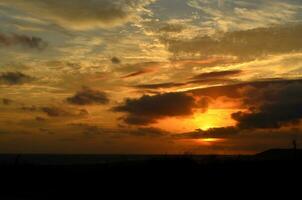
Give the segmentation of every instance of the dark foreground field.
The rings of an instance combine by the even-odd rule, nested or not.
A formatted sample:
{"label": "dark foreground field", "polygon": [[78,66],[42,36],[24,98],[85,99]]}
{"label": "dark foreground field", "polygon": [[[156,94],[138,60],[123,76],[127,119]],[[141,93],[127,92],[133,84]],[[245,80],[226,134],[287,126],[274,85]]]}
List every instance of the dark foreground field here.
{"label": "dark foreground field", "polygon": [[[0,199],[101,199],[108,195],[112,197],[121,195],[126,196],[141,195],[142,192],[146,197],[164,192],[166,193],[171,191],[174,195],[182,191],[188,191],[191,193],[206,193],[209,189],[218,191],[222,188],[229,188],[235,191],[242,187],[250,188],[253,191],[274,185],[282,185],[295,184],[295,182],[301,180],[302,154],[300,150],[272,150],[253,156],[192,156],[188,155],[174,156],[134,156],[122,157],[114,156],[110,158],[102,156],[103,158],[97,163],[76,162],[68,164],[68,159],[72,160],[70,156],[66,158],[67,162],[44,164],[45,160],[55,162],[49,158],[43,160],[41,155],[35,157],[35,163],[28,163],[26,155],[22,156],[4,155],[0,156],[2,163],[0,167],[0,174],[1,190]],[[9,158],[16,158],[11,162],[3,162]],[[87,155],[87,159],[94,160]],[[64,160],[64,155],[59,158]],[[80,158],[85,160],[85,155]],[[141,196],[143,200],[145,196]]]}

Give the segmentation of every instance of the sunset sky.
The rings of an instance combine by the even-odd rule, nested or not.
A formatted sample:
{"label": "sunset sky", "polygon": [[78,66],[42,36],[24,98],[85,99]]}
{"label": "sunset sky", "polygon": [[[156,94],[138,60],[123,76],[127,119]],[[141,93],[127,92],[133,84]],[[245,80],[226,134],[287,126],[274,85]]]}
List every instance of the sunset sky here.
{"label": "sunset sky", "polygon": [[95,0],[0,0],[0,153],[89,153],[112,154],[151,154],[200,153],[236,154],[253,153],[272,148],[290,147],[293,139],[302,139],[302,15],[302,0]]}

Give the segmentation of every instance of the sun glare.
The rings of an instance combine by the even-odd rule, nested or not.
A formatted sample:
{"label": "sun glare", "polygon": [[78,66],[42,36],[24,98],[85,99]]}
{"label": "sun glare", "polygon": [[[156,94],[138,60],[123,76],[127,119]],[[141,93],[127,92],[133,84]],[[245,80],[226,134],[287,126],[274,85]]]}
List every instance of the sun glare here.
{"label": "sun glare", "polygon": [[197,112],[192,116],[185,118],[168,118],[161,120],[156,124],[154,126],[161,129],[176,133],[190,132],[197,129],[207,130],[211,128],[229,126],[235,125],[235,124],[234,120],[230,117],[233,112],[236,112],[232,109],[210,109],[205,113],[201,113]]}
{"label": "sun glare", "polygon": [[217,142],[221,140],[222,139],[214,138],[203,138],[205,139],[201,139],[201,141],[206,142]]}
{"label": "sun glare", "polygon": [[225,139],[219,138],[202,138],[200,139],[195,139],[194,142],[199,144],[201,145],[210,146],[218,143],[221,142],[225,141]]}
{"label": "sun glare", "polygon": [[216,127],[229,126],[234,125],[234,122],[230,117],[233,110],[219,109],[210,109],[205,113],[196,113],[194,116],[193,120],[196,127],[197,128],[204,130],[208,130],[208,129]]}

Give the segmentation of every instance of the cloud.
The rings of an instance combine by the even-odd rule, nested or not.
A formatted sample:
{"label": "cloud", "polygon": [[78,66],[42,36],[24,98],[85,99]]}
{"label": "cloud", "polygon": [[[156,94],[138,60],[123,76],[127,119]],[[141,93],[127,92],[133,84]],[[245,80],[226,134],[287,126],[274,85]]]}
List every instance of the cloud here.
{"label": "cloud", "polygon": [[180,83],[169,82],[165,83],[151,84],[145,84],[135,85],[134,88],[141,89],[154,89],[169,88],[177,87],[186,85],[186,83]]}
{"label": "cloud", "polygon": [[211,128],[207,130],[203,130],[199,129],[196,130],[191,132],[173,135],[173,137],[177,138],[178,139],[192,139],[211,138],[225,138],[232,137],[240,133],[240,129],[239,128],[230,126],[230,127]]}
{"label": "cloud", "polygon": [[230,78],[238,75],[242,73],[242,71],[240,70],[230,70],[228,71],[217,71],[206,73],[199,74],[190,78],[192,80],[185,82],[178,82],[180,83],[175,82],[171,82],[152,84],[141,84],[133,86],[134,88],[141,89],[152,89],[150,90],[178,87],[184,86],[192,84],[215,84],[228,83],[232,83],[239,82]]}
{"label": "cloud", "polygon": [[205,0],[187,0],[187,4],[191,7],[195,8],[201,11],[204,23],[202,24],[203,28],[211,27],[216,29],[219,31],[227,31],[247,29],[252,29],[256,28],[263,27],[275,24],[285,24],[292,21],[298,21],[302,18],[299,14],[301,11],[301,3],[298,1],[287,1],[277,0],[271,1],[255,0],[251,1],[233,0],[222,0],[224,1],[216,0],[211,1]]}
{"label": "cloud", "polygon": [[153,72],[153,70],[149,68],[144,69],[140,70],[139,70],[135,72],[133,72],[124,76],[121,77],[125,79],[134,77],[139,76],[144,74]]}
{"label": "cloud", "polygon": [[83,87],[80,91],[77,92],[74,96],[67,98],[67,102],[71,103],[70,104],[80,105],[84,105],[101,104],[107,104],[109,103],[109,99],[107,96],[107,94],[101,91],[91,89],[87,87]]}
{"label": "cloud", "polygon": [[243,61],[248,61],[267,56],[295,52],[302,52],[302,42],[299,37],[302,33],[302,24],[289,24],[289,25],[266,27],[268,28],[259,28],[248,30],[244,30],[231,32],[227,32],[218,36],[213,36],[203,35],[197,36],[191,39],[167,38],[162,38],[162,42],[167,45],[169,51],[180,57],[187,54],[198,55],[202,57],[221,56],[225,55],[237,57],[238,60]]}
{"label": "cloud", "polygon": [[43,117],[41,117],[37,116],[35,119],[36,121],[41,122],[45,122],[47,120]]}
{"label": "cloud", "polygon": [[198,80],[203,79],[201,80],[210,79],[216,79],[227,78],[240,75],[243,72],[240,70],[231,70],[227,71],[215,71],[206,73],[202,73],[197,75],[191,78],[194,80]]}
{"label": "cloud", "polygon": [[127,78],[127,76],[132,77],[136,76],[137,73],[137,77],[138,76],[145,73],[150,73],[155,71],[161,68],[162,66],[167,64],[167,62],[136,62],[138,63],[133,63],[129,64],[129,63],[117,66],[116,70],[120,72],[121,73],[123,73],[122,78],[125,77]]}
{"label": "cloud", "polygon": [[33,77],[27,75],[20,72],[4,72],[0,74],[0,86],[1,84],[8,85],[21,85],[33,81]]}
{"label": "cloud", "polygon": [[77,110],[73,109],[73,110],[65,108],[52,106],[45,106],[40,108],[42,112],[46,113],[49,117],[69,117],[80,116],[84,116],[88,114],[88,112],[86,110],[82,109]]}
{"label": "cloud", "polygon": [[216,98],[223,97],[227,97],[233,99],[241,99],[245,97],[246,95],[245,91],[250,88],[254,88],[256,90],[255,91],[264,89],[269,87],[273,85],[277,86],[278,85],[283,85],[285,86],[289,84],[298,83],[302,83],[302,80],[299,79],[295,80],[286,80],[282,79],[278,80],[263,80],[247,82],[243,82],[234,84],[220,86],[216,86],[198,89],[197,89],[186,91],[187,93],[191,93],[195,95],[196,96],[205,96],[216,99]]}
{"label": "cloud", "polygon": [[112,57],[111,60],[112,63],[115,64],[120,64],[121,62],[121,60],[120,59],[116,57]]}
{"label": "cloud", "polygon": [[184,30],[184,26],[181,24],[171,23],[168,23],[161,25],[158,29],[157,31],[167,33],[178,33]]}
{"label": "cloud", "polygon": [[187,84],[191,84],[206,85],[214,85],[221,84],[226,85],[235,84],[241,81],[239,81],[239,80],[227,78],[223,78],[219,79],[200,79],[192,80],[188,82],[187,83]]}
{"label": "cloud", "polygon": [[[143,84],[132,86],[137,89],[150,90],[164,89],[171,88],[186,86],[193,84],[199,84],[197,85],[204,84],[225,84],[238,83],[239,81],[232,79],[195,79],[197,80],[193,80],[186,82],[178,82],[180,83],[174,82],[159,83],[151,84]],[[151,90],[150,92],[152,92]]]}
{"label": "cloud", "polygon": [[52,107],[43,107],[41,108],[43,112],[45,112],[48,116],[53,117],[65,116],[69,116],[71,114],[65,110],[61,109],[62,108]]}
{"label": "cloud", "polygon": [[130,136],[147,137],[163,137],[168,135],[170,133],[161,129],[150,127],[142,128],[141,126],[140,128],[133,130],[127,132],[127,134],[132,135]]}
{"label": "cloud", "polygon": [[33,15],[56,23],[64,27],[75,29],[84,29],[96,27],[110,27],[120,25],[136,19],[138,15],[146,11],[145,7],[155,0],[114,0],[116,1],[108,0],[90,0],[86,1],[78,0],[69,1],[51,0],[3,0],[2,3],[15,8],[25,11]]}
{"label": "cloud", "polygon": [[140,125],[145,125],[153,123],[162,118],[168,117],[187,116],[193,114],[193,109],[203,109],[203,110],[207,108],[207,103],[206,99],[201,105],[202,100],[198,101],[193,98],[195,97],[182,93],[167,93],[151,96],[145,95],[137,99],[126,99],[122,105],[117,106],[113,108],[113,111],[118,112],[123,112],[128,114],[122,118],[127,124]]}
{"label": "cloud", "polygon": [[217,56],[212,56],[211,54],[211,56],[199,58],[200,59],[181,59],[177,57],[176,58],[178,59],[171,59],[171,64],[174,65],[181,66],[179,67],[186,68],[191,67],[191,68],[195,67],[204,68],[209,68],[217,66],[227,66],[235,64],[238,64],[238,60],[233,56],[227,56],[223,55]]}
{"label": "cloud", "polygon": [[292,83],[285,85],[272,85],[268,87],[261,90],[248,91],[250,92],[245,98],[245,102],[250,108],[248,112],[238,112],[233,114],[232,116],[238,123],[238,127],[242,129],[271,128],[280,128],[287,125],[292,124],[298,123],[302,118],[302,83]]}
{"label": "cloud", "polygon": [[13,103],[14,101],[10,99],[6,98],[4,98],[3,97],[2,102],[4,105],[9,105]]}
{"label": "cloud", "polygon": [[17,46],[17,45],[28,48],[33,49],[41,50],[45,49],[48,45],[48,43],[46,42],[41,38],[33,36],[29,36],[16,34],[12,34],[11,36],[6,35],[2,33],[0,33],[0,47],[3,46],[8,47],[13,46]]}

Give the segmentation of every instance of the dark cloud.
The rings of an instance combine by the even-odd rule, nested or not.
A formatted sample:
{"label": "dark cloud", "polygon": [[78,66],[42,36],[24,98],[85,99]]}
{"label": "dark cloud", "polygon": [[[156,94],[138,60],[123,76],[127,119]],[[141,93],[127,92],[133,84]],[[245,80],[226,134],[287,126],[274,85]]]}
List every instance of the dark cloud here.
{"label": "dark cloud", "polygon": [[129,135],[141,137],[163,137],[168,135],[170,133],[161,129],[150,127],[146,127],[148,128],[139,128],[135,130],[132,130],[126,133],[130,134]]}
{"label": "dark cloud", "polygon": [[271,85],[270,87],[259,90],[249,91],[250,93],[246,95],[245,100],[246,106],[250,107],[249,112],[241,112],[235,113],[231,116],[238,122],[238,127],[242,129],[269,128],[280,128],[289,124],[298,123],[302,118],[302,83],[293,83],[286,85]]}
{"label": "dark cloud", "polygon": [[122,61],[118,58],[116,57],[112,57],[114,58],[111,58],[111,62],[114,64],[120,64],[121,62]]}
{"label": "dark cloud", "polygon": [[211,138],[223,138],[232,137],[240,133],[240,129],[239,128],[230,126],[230,127],[212,128],[205,130],[198,129],[194,131],[186,133],[173,135],[173,137],[177,138],[178,139],[192,139]]}
{"label": "dark cloud", "polygon": [[206,73],[202,73],[197,75],[191,78],[194,80],[199,80],[212,79],[216,79],[227,78],[240,75],[243,72],[240,70],[231,70],[227,71],[215,71]]}
{"label": "dark cloud", "polygon": [[182,86],[186,85],[186,83],[179,83],[169,82],[167,83],[151,84],[145,84],[135,85],[134,88],[141,89],[155,89],[166,88],[170,88]]}
{"label": "dark cloud", "polygon": [[221,55],[228,55],[237,57],[239,60],[243,61],[256,59],[261,57],[273,54],[279,54],[295,52],[301,52],[302,48],[302,43],[300,36],[302,33],[302,24],[289,24],[291,25],[278,26],[274,26],[266,28],[260,28],[231,32],[227,32],[219,36],[200,36],[190,39],[183,39],[163,38],[162,40],[168,47],[168,49],[176,55],[189,54],[193,54],[202,55],[203,57],[207,57]]}
{"label": "dark cloud", "polygon": [[239,82],[238,80],[234,79],[198,79],[194,80],[191,80],[187,82],[182,82],[176,83],[178,82],[172,82],[149,84],[142,84],[131,86],[134,88],[139,89],[144,91],[142,92],[153,93],[157,93],[155,92],[159,89],[166,89],[170,88],[181,87],[190,85],[194,84],[203,85],[207,85],[212,84],[210,85],[217,84],[234,84]]}
{"label": "dark cloud", "polygon": [[69,117],[84,116],[88,114],[87,110],[83,109],[78,109],[80,110],[74,109],[69,109],[60,107],[50,106],[44,106],[46,107],[42,107],[39,109],[50,117]]}
{"label": "dark cloud", "polygon": [[214,79],[216,78],[210,79],[211,78],[207,79],[194,79],[190,81],[186,82],[186,85],[192,84],[203,85],[214,85],[221,84],[226,85],[235,84],[239,82],[240,82],[240,81],[236,79],[226,78],[220,78]]}
{"label": "dark cloud", "polygon": [[109,99],[106,93],[101,91],[91,89],[87,87],[83,87],[80,91],[77,92],[74,96],[67,98],[67,102],[71,103],[70,104],[80,105],[84,105],[101,104],[107,104],[109,103]]}
{"label": "dark cloud", "polygon": [[45,112],[48,116],[53,117],[68,116],[71,114],[65,110],[62,109],[57,107],[43,107],[41,108],[43,112]]}
{"label": "dark cloud", "polygon": [[46,42],[41,38],[33,36],[29,36],[16,34],[12,34],[11,36],[6,35],[2,33],[0,33],[0,46],[4,46],[6,47],[19,45],[23,47],[34,49],[42,50],[46,48],[48,45],[48,43]]}
{"label": "dark cloud", "polygon": [[147,69],[141,69],[143,70],[139,70],[135,72],[133,72],[124,76],[121,77],[123,78],[130,78],[142,75],[144,74],[153,72],[153,70]]}
{"label": "dark cloud", "polygon": [[20,72],[4,72],[0,74],[0,84],[11,85],[19,85],[31,82],[34,78],[25,74],[24,74]]}
{"label": "dark cloud", "polygon": [[43,122],[47,120],[43,117],[39,117],[39,116],[34,119],[39,122]]}
{"label": "dark cloud", "polygon": [[114,107],[112,111],[119,112],[124,112],[128,114],[122,118],[127,124],[145,125],[156,122],[159,119],[167,117],[171,117],[191,115],[194,109],[207,109],[207,104],[205,103],[202,105],[193,98],[195,97],[182,93],[166,93],[164,94],[160,94],[152,96],[145,95],[140,98],[136,99],[126,99],[122,105]]}
{"label": "dark cloud", "polygon": [[2,102],[4,105],[9,105],[13,103],[14,101],[10,99],[6,98],[4,98],[3,97]]}
{"label": "dark cloud", "polygon": [[[45,113],[48,117],[78,117],[85,116],[89,114],[87,110],[85,109],[78,109],[74,107],[66,106],[68,105],[60,106],[52,106],[54,105],[48,106],[37,106],[33,105],[31,106],[23,105],[20,109],[26,112],[30,112],[33,113],[38,112],[36,113],[41,112]],[[34,119],[37,121],[43,121],[47,120],[43,117],[39,116]]]}
{"label": "dark cloud", "polygon": [[154,72],[161,68],[164,65],[168,63],[164,62],[139,62],[137,63],[133,63],[129,64],[129,63],[117,66],[116,69],[117,70],[122,74],[121,78],[130,78],[138,76],[145,74]]}

